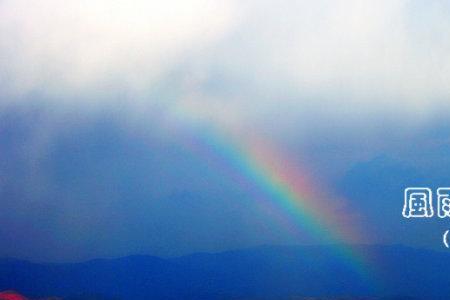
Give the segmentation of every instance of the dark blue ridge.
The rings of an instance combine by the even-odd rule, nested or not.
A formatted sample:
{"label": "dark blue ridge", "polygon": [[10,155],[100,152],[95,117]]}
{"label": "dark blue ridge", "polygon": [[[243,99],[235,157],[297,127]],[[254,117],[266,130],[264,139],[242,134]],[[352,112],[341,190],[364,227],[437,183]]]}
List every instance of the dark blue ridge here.
{"label": "dark blue ridge", "polygon": [[374,289],[345,261],[335,255],[332,246],[266,246],[215,253],[200,253],[174,258],[162,258],[151,256],[131,256],[114,259],[97,259],[79,263],[36,263],[11,259],[0,259],[0,290],[14,290],[33,298],[52,296],[67,297],[64,299],[83,299],[84,295],[103,295],[85,299],[230,299],[390,299],[450,299],[450,253],[417,249],[395,245],[386,246],[358,246],[358,251],[370,257],[370,263],[377,266],[376,280],[382,280],[382,289]]}

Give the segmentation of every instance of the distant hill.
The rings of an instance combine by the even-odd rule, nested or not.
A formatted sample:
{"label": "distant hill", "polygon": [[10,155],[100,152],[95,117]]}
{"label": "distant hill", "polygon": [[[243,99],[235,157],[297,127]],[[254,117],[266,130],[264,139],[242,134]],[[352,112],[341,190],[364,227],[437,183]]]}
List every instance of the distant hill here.
{"label": "distant hill", "polygon": [[81,263],[59,264],[39,264],[16,260],[0,260],[0,290],[16,290],[33,299],[42,297],[55,296],[71,299],[131,299],[135,300],[162,299],[341,299],[399,299],[450,299],[450,254],[397,246],[361,246],[358,251],[369,257],[369,267],[365,267],[362,275],[344,258],[336,256],[333,246],[265,246],[254,248],[216,253],[200,253],[176,258],[166,259],[149,256],[132,256],[115,259],[98,259]]}

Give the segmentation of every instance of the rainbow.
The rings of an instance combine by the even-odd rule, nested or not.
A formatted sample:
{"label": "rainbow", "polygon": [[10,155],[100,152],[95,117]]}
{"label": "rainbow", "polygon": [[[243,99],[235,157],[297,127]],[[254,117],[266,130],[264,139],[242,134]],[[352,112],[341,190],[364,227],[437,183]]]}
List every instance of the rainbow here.
{"label": "rainbow", "polygon": [[[368,256],[357,246],[352,246],[358,239],[357,233],[348,226],[342,228],[336,224],[336,214],[334,209],[329,207],[332,201],[325,201],[316,194],[317,190],[305,170],[300,170],[299,165],[286,158],[288,155],[281,153],[265,140],[247,135],[243,137],[228,130],[226,126],[216,127],[210,122],[208,126],[195,129],[184,128],[189,138],[183,143],[192,152],[196,153],[202,160],[213,165],[236,183],[255,193],[255,197],[265,209],[295,236],[307,236],[328,245],[333,248],[336,255],[347,262],[371,288],[379,288],[375,267],[370,264]],[[184,117],[187,112],[183,112]]]}

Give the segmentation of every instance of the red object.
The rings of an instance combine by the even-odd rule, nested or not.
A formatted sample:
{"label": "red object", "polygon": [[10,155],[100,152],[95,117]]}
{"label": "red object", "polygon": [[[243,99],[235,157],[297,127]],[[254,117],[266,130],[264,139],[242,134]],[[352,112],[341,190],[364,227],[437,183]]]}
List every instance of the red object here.
{"label": "red object", "polygon": [[5,292],[0,292],[0,300],[29,300],[29,299],[13,291],[3,291]]}

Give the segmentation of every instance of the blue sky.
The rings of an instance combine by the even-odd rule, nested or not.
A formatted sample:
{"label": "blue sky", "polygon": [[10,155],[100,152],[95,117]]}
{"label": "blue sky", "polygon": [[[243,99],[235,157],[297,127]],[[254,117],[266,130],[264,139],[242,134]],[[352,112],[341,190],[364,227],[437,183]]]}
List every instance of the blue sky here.
{"label": "blue sky", "polygon": [[268,140],[306,166],[328,194],[346,200],[344,215],[355,213],[366,237],[360,242],[383,243],[401,243],[415,246],[437,248],[446,220],[426,220],[406,221],[401,218],[403,189],[410,185],[449,186],[450,129],[448,122],[450,87],[450,5],[444,1],[269,1],[136,1],[131,4],[127,1],[40,1],[39,5],[20,0],[0,2],[0,188],[2,225],[0,229],[1,255],[43,260],[65,261],[137,253],[176,255],[200,251],[216,251],[262,244],[285,244],[311,242],[306,239],[294,239],[263,212],[250,194],[184,146],[185,128],[219,127],[235,132],[240,136],[255,135]]}

